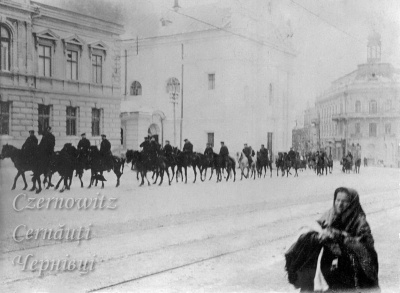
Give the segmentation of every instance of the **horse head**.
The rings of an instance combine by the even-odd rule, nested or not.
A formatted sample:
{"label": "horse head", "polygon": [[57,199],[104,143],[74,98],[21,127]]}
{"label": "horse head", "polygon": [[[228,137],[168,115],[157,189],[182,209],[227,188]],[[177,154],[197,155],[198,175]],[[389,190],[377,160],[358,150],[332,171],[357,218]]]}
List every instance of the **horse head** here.
{"label": "horse head", "polygon": [[127,150],[125,157],[126,157],[126,162],[128,163],[132,162],[133,158],[134,152],[133,150]]}
{"label": "horse head", "polygon": [[13,150],[17,149],[11,145],[8,145],[8,143],[4,145],[3,144],[2,150],[0,155],[0,159],[10,158],[12,154]]}

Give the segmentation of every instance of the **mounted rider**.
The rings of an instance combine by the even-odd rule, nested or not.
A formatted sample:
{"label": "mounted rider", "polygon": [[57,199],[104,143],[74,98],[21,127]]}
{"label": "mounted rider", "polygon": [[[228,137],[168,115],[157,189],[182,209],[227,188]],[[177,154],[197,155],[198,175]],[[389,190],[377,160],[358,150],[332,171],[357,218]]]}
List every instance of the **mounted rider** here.
{"label": "mounted rider", "polygon": [[261,158],[265,158],[268,159],[268,149],[265,148],[264,143],[263,145],[262,143],[261,148],[259,152],[261,156]]}
{"label": "mounted rider", "polygon": [[291,147],[289,152],[288,153],[288,157],[292,164],[296,161],[296,153],[293,149],[293,147]]}
{"label": "mounted rider", "polygon": [[244,147],[242,151],[244,153],[248,160],[250,166],[252,164],[253,160],[252,161],[252,156],[254,156],[254,150],[252,150],[252,148],[247,145],[247,142],[246,144],[245,142]]}
{"label": "mounted rider", "polygon": [[45,130],[47,131],[44,131],[43,136],[39,144],[39,150],[41,150],[43,155],[47,158],[50,158],[53,153],[54,153],[55,143],[55,138],[53,134],[52,133],[52,129],[53,128],[49,127]]}
{"label": "mounted rider", "polygon": [[84,156],[88,154],[91,146],[90,142],[86,137],[86,133],[82,133],[81,136],[81,140],[78,142],[77,149],[79,153],[80,154]]}
{"label": "mounted rider", "polygon": [[29,136],[26,140],[21,149],[25,159],[25,161],[28,165],[29,164],[31,163],[35,155],[37,147],[38,147],[38,140],[33,129],[29,131]]}
{"label": "mounted rider", "polygon": [[101,135],[102,141],[100,145],[100,155],[105,166],[109,173],[113,167],[114,163],[111,151],[111,144],[108,139],[107,139],[105,134],[103,134]]}
{"label": "mounted rider", "polygon": [[165,145],[163,149],[164,153],[166,159],[171,162],[174,161],[173,154],[173,149],[171,145],[170,146],[170,142],[171,141],[167,140],[165,141]]}
{"label": "mounted rider", "polygon": [[227,147],[228,146],[225,146],[223,141],[221,141],[221,146],[219,154],[222,158],[222,164],[224,164],[226,168],[227,168],[227,167],[229,160],[229,151]]}
{"label": "mounted rider", "polygon": [[149,152],[150,144],[149,138],[148,136],[143,138],[145,139],[140,145],[140,146],[142,149],[143,154],[147,156],[148,152]]}
{"label": "mounted rider", "polygon": [[156,160],[157,160],[158,152],[160,148],[160,146],[156,141],[154,136],[152,136],[149,145],[148,155],[149,154],[151,165],[155,164]]}
{"label": "mounted rider", "polygon": [[207,143],[206,148],[204,152],[204,156],[207,156],[205,157],[212,160],[213,156],[213,149],[210,143]]}
{"label": "mounted rider", "polygon": [[189,161],[191,161],[191,160],[193,153],[193,146],[191,142],[187,139],[184,140],[185,143],[183,147],[183,150],[182,151]]}

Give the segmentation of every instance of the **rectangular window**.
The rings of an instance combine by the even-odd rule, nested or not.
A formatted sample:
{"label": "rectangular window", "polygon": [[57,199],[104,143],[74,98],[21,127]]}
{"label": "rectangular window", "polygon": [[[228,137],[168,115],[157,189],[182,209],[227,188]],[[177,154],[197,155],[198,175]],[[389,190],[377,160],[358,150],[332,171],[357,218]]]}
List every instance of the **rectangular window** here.
{"label": "rectangular window", "polygon": [[38,131],[39,135],[42,135],[45,130],[50,126],[50,106],[39,104],[38,107]]}
{"label": "rectangular window", "polygon": [[51,47],[49,46],[39,45],[38,51],[39,55],[38,62],[39,62],[38,66],[39,70],[39,75],[42,76],[50,77],[51,75]]}
{"label": "rectangular window", "polygon": [[9,133],[10,125],[10,104],[7,102],[0,102],[0,135],[8,135]]}
{"label": "rectangular window", "polygon": [[214,133],[207,133],[207,138],[208,136],[207,141],[210,145],[211,144],[212,147],[214,147]]}
{"label": "rectangular window", "polygon": [[377,124],[375,123],[370,123],[369,126],[369,136],[372,137],[376,137],[377,135]]}
{"label": "rectangular window", "polygon": [[67,73],[67,79],[74,80],[78,80],[78,53],[77,51],[67,50],[67,69],[66,67]]}
{"label": "rectangular window", "polygon": [[92,82],[95,83],[101,84],[102,82],[102,56],[96,55],[92,55]]}
{"label": "rectangular window", "polygon": [[215,74],[208,74],[208,89],[210,90],[214,90],[215,88]]}
{"label": "rectangular window", "polygon": [[355,132],[356,134],[360,134],[360,123],[355,123]]}
{"label": "rectangular window", "polygon": [[77,109],[76,107],[72,107],[68,106],[66,112],[66,122],[67,124],[66,135],[72,136],[76,135],[77,116]]}
{"label": "rectangular window", "polygon": [[101,109],[92,108],[92,136],[99,136],[100,134],[100,125],[101,113]]}
{"label": "rectangular window", "polygon": [[389,123],[387,124],[385,124],[385,134],[391,134],[391,124]]}

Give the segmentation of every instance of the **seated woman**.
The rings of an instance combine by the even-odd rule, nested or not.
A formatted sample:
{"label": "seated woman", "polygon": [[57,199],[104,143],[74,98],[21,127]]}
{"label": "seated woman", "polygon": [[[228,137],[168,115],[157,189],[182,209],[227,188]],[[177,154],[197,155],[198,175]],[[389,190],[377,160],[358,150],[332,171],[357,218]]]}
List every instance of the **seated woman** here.
{"label": "seated woman", "polygon": [[378,258],[374,246],[374,242],[369,225],[366,220],[366,216],[360,204],[358,193],[352,189],[341,187],[335,190],[334,194],[333,207],[329,210],[317,221],[320,227],[319,232],[313,231],[301,235],[298,240],[288,251],[285,255],[289,282],[297,288],[301,288],[301,292],[310,292],[314,291],[325,292],[338,292],[358,290],[363,289],[359,292],[380,292],[378,281]]}

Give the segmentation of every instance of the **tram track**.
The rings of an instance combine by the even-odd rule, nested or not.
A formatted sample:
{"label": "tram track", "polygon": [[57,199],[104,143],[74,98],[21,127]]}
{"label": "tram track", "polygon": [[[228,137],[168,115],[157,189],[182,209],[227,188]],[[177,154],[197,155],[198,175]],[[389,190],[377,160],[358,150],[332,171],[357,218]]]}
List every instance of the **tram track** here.
{"label": "tram track", "polygon": [[[109,284],[96,288],[88,290],[87,292],[97,292],[120,286],[128,283],[137,281],[154,276],[170,272],[194,265],[205,262],[235,254],[262,246],[270,245],[271,243],[292,238],[299,232],[297,230],[282,234],[278,237],[274,237],[271,239],[265,239],[260,241],[256,241],[252,244],[248,246],[233,250],[221,253],[208,257],[201,258],[196,260],[175,266],[153,272],[148,274],[144,274],[136,277]],[[370,210],[368,214],[376,216],[377,214],[389,212],[400,207],[399,203],[398,205],[393,205],[389,208],[383,208],[374,210]],[[270,226],[279,224],[284,222],[286,220],[280,220],[252,229],[255,233],[260,230],[268,229],[269,231]],[[318,213],[314,213],[307,216],[294,217],[289,221],[293,222],[297,222],[301,219],[314,219],[317,214]],[[377,201],[371,201],[363,203],[366,207],[376,202]],[[228,237],[233,235],[222,235],[219,237]]]}

